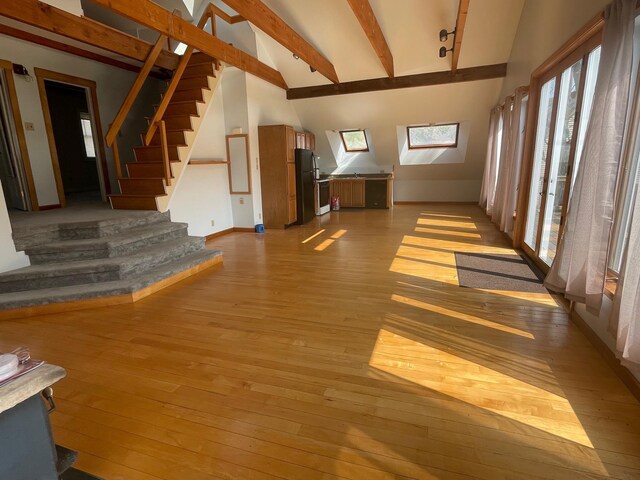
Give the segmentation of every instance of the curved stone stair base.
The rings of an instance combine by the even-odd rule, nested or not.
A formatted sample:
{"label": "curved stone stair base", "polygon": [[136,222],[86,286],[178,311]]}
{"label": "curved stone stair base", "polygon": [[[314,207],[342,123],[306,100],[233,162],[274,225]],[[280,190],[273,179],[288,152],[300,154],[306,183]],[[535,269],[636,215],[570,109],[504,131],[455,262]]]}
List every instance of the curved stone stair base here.
{"label": "curved stone stair base", "polygon": [[31,266],[0,274],[0,319],[43,313],[133,302],[199,271],[222,262],[222,252],[206,249],[203,237],[188,237],[186,224],[171,222],[168,214],[153,212],[134,212],[115,219],[46,225],[14,232],[15,242],[32,258]]}

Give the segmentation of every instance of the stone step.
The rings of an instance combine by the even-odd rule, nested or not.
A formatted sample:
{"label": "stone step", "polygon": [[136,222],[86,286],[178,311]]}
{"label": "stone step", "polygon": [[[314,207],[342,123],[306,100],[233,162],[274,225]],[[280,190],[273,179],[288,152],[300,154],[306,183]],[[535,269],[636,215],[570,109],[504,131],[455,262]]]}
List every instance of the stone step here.
{"label": "stone step", "polygon": [[30,258],[31,264],[58,263],[69,261],[114,257],[121,255],[127,255],[140,248],[157,243],[187,236],[187,223],[162,222],[157,224],[135,228],[109,237],[93,239],[84,239],[53,242],[28,248],[24,251]]}
{"label": "stone step", "polygon": [[142,274],[151,269],[191,254],[204,248],[204,239],[200,237],[182,237],[177,239],[152,245],[130,255],[117,257],[83,260],[60,263],[51,263],[34,265],[11,271],[0,275],[0,292],[5,293],[58,287],[119,280]]}
{"label": "stone step", "polygon": [[167,223],[171,220],[168,213],[138,211],[117,217],[77,222],[54,223],[24,227],[13,227],[13,237],[17,249],[21,251],[33,246],[49,243],[53,241],[62,240],[85,239],[107,237],[129,229],[162,222]]}
{"label": "stone step", "polygon": [[106,297],[133,293],[194,267],[211,262],[222,255],[222,252],[215,250],[201,250],[152,269],[139,276],[135,276],[122,280],[112,281],[43,289],[0,294],[0,311],[28,307],[34,307],[54,303]]}

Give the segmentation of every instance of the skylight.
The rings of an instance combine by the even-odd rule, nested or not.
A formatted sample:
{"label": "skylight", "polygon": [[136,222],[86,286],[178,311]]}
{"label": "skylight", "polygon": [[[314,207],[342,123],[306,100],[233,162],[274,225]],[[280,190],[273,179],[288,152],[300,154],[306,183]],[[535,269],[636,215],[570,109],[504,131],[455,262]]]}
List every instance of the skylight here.
{"label": "skylight", "polygon": [[356,130],[342,130],[339,132],[346,152],[368,152],[369,148],[366,136],[364,130],[360,129]]}
{"label": "skylight", "polygon": [[414,126],[408,126],[407,131],[408,145],[409,149],[432,148],[452,148],[457,147],[458,137],[459,123],[451,124],[428,125]]}

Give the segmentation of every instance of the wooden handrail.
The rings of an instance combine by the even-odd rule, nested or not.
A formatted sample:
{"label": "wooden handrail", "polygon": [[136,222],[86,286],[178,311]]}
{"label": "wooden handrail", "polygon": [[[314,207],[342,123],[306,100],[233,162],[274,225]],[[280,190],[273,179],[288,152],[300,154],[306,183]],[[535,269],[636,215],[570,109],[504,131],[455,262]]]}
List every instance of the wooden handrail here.
{"label": "wooden handrail", "polygon": [[166,130],[166,125],[164,120],[159,120],[160,138],[160,143],[164,168],[165,181],[167,186],[171,186],[171,169],[168,151],[167,135]]}
{"label": "wooden handrail", "polygon": [[[161,102],[156,111],[151,121],[147,132],[144,138],[144,144],[148,146],[151,142],[156,131],[157,131],[158,123],[162,118],[168,106],[187,67],[194,50],[193,46],[188,46],[184,53],[164,95]],[[203,29],[212,14],[210,8],[206,8],[198,24],[198,28]],[[215,36],[215,20],[211,19],[213,24],[212,29]]]}

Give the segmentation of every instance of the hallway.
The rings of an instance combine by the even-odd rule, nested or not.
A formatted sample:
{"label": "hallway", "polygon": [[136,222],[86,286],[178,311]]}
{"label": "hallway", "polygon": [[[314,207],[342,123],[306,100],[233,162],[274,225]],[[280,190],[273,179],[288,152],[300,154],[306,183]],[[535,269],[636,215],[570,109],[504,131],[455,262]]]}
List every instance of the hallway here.
{"label": "hallway", "polygon": [[57,410],[51,416],[56,442],[80,452],[78,468],[110,480],[291,479],[561,479],[640,478],[640,405],[550,294],[459,287],[455,253],[514,254],[502,235],[475,205],[399,205],[390,210],[344,210],[320,217],[306,225],[259,235],[238,232],[211,240],[207,247],[224,251],[224,263],[133,304],[0,322],[0,352],[28,344],[33,356],[67,368],[68,376],[55,387]]}

